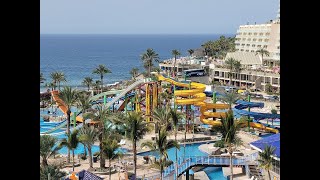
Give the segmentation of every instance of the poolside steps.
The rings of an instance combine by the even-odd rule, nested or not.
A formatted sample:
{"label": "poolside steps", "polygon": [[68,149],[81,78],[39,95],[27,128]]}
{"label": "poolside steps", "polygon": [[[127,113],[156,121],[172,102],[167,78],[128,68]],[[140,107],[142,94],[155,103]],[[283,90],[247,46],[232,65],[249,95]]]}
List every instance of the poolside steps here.
{"label": "poolside steps", "polygon": [[263,176],[258,166],[256,165],[251,164],[253,165],[248,165],[249,167],[249,177],[253,176],[259,180],[264,180]]}

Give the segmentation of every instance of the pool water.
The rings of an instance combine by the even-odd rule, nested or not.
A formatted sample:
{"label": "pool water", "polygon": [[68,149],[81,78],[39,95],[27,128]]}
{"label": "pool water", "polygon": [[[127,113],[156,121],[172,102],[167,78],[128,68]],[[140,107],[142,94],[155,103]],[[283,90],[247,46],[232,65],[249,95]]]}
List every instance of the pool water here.
{"label": "pool water", "polygon": [[[208,176],[210,180],[225,180],[228,179],[223,176],[222,168],[218,167],[208,167],[202,170],[208,175]],[[208,154],[199,150],[199,146],[204,143],[196,143],[192,144],[187,144],[185,150],[185,155],[188,156],[207,156]],[[168,155],[170,160],[175,161],[175,148],[170,148],[168,151]],[[157,157],[155,158],[159,158],[159,156],[157,152],[150,151],[148,152],[138,153],[138,155],[143,156],[151,155]],[[180,147],[180,150],[178,150],[178,157],[182,157],[184,153],[184,147],[182,144]]]}

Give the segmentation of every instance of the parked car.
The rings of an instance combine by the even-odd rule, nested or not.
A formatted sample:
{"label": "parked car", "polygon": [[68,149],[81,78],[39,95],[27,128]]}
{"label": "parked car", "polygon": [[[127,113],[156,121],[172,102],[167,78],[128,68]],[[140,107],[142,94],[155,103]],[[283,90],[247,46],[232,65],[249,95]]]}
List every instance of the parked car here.
{"label": "parked car", "polygon": [[263,99],[267,100],[276,101],[274,100],[279,100],[279,97],[274,95],[267,95],[263,97],[265,98]]}
{"label": "parked car", "polygon": [[233,87],[229,86],[231,87],[226,87],[225,90],[226,92],[237,91],[237,88],[235,87]]}

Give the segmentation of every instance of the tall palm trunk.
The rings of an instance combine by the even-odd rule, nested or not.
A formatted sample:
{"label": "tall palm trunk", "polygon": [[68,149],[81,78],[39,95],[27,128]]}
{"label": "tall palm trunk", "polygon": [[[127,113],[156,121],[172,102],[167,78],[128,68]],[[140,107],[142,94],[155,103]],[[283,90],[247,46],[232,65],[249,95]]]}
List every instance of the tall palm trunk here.
{"label": "tall palm trunk", "polygon": [[148,77],[150,77],[151,67],[151,60],[149,60],[149,65],[148,69],[149,67],[148,72]]}
{"label": "tall palm trunk", "polygon": [[271,180],[271,177],[269,169],[268,171],[267,169],[269,180]]}
{"label": "tall palm trunk", "polygon": [[109,180],[111,180],[111,159],[109,159]]}
{"label": "tall palm trunk", "polygon": [[93,164],[92,155],[92,150],[90,144],[88,147],[89,163],[90,168],[93,168]]}
{"label": "tall palm trunk", "polygon": [[87,86],[89,92],[90,89],[90,85]]}
{"label": "tall palm trunk", "polygon": [[103,91],[103,75],[100,76],[101,80],[101,94]]}
{"label": "tall palm trunk", "polygon": [[136,140],[133,140],[133,148],[134,162],[134,174],[136,178],[136,166],[137,162],[136,155],[137,152],[136,147]]}
{"label": "tall palm trunk", "polygon": [[232,83],[232,71],[230,69],[230,75],[229,76],[230,80],[229,84],[231,87]]}
{"label": "tall palm trunk", "polygon": [[102,143],[103,139],[102,135],[103,137],[102,132],[99,136],[99,141],[100,155],[100,168],[105,168],[105,159],[103,155],[103,150]]}
{"label": "tall palm trunk", "polygon": [[44,167],[49,165],[48,164],[48,163],[46,158],[42,158],[42,164]]}
{"label": "tall palm trunk", "polygon": [[[177,148],[175,148],[175,153],[176,165],[175,169],[176,167],[176,179],[178,179],[178,157]],[[177,129],[175,129],[175,140],[177,143]]]}
{"label": "tall palm trunk", "polygon": [[175,74],[176,60],[176,56],[175,56],[173,70],[173,76],[175,79]]}
{"label": "tall palm trunk", "polygon": [[230,180],[233,180],[233,168],[232,155],[232,150],[233,149],[229,148],[230,160]]}
{"label": "tall palm trunk", "polygon": [[[70,108],[67,112],[67,133],[68,137],[70,133],[70,115],[71,113]],[[70,149],[68,148],[67,163],[70,163]]]}
{"label": "tall palm trunk", "polygon": [[74,164],[75,166],[74,161],[74,149],[72,149],[72,153],[73,159],[72,157],[73,161],[72,165],[73,171],[74,173]]}
{"label": "tall palm trunk", "polygon": [[161,155],[159,160],[160,166],[160,180],[162,180],[163,175],[162,170],[163,172],[162,158],[162,157]]}

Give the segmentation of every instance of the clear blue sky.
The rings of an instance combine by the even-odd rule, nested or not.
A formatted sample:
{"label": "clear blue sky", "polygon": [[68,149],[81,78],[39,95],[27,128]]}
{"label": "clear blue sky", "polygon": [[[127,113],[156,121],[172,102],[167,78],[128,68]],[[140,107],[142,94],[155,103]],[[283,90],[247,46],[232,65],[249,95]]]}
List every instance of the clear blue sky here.
{"label": "clear blue sky", "polygon": [[235,34],[238,27],[248,22],[251,24],[258,23],[264,23],[276,17],[279,5],[279,0],[40,0],[40,30],[41,34]]}

